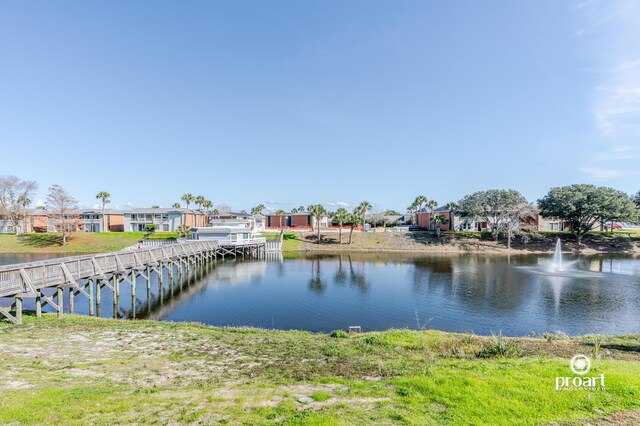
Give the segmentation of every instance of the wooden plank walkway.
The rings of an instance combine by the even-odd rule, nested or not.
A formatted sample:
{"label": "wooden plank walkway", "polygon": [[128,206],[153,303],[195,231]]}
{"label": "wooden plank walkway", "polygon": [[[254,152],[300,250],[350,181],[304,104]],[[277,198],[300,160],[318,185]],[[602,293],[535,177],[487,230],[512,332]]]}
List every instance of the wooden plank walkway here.
{"label": "wooden plank walkway", "polygon": [[[231,256],[235,258],[239,256],[263,257],[266,252],[266,245],[263,237],[230,244],[221,244],[212,240],[197,240],[168,245],[155,246],[119,252],[58,258],[42,261],[0,266],[0,298],[12,298],[10,305],[0,306],[0,314],[16,324],[22,324],[22,303],[24,298],[35,298],[36,316],[41,316],[43,306],[49,305],[54,308],[60,318],[64,311],[64,291],[69,290],[69,312],[74,314],[74,297],[80,294],[89,300],[89,314],[94,315],[95,311],[100,309],[101,293],[105,288],[113,292],[114,313],[119,300],[119,288],[122,284],[131,286],[132,300],[136,298],[136,278],[142,275],[146,280],[148,289],[150,288],[152,271],[156,274],[159,285],[163,286],[163,272],[167,270],[170,283],[174,282],[174,275],[187,276],[195,269],[220,257]],[[48,296],[44,293],[43,289],[55,289],[55,294]]]}

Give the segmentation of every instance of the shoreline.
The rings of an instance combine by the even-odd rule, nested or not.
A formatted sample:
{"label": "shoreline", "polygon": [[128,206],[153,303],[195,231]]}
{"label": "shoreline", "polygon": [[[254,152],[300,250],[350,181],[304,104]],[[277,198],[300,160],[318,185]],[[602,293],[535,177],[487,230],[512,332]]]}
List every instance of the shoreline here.
{"label": "shoreline", "polygon": [[[557,238],[562,239],[563,253],[575,255],[590,255],[603,254],[640,256],[640,233],[605,234],[595,233],[586,235],[583,239],[583,245],[578,247],[572,234],[564,233],[549,234],[545,233],[532,234],[524,238],[514,238],[511,249],[507,249],[504,239],[497,241],[478,234],[443,234],[439,237],[429,232],[400,233],[390,232],[354,233],[352,245],[347,243],[347,237],[343,235],[343,243],[339,242],[337,233],[321,233],[322,244],[315,242],[316,234],[297,232],[284,233],[283,253],[291,254],[334,253],[368,253],[455,254],[520,255],[553,253]],[[114,252],[135,244],[144,237],[145,233],[78,233],[70,235],[68,245],[63,247],[58,243],[59,235],[53,234],[25,234],[19,237],[7,235],[0,235],[0,254],[51,255],[65,256]],[[265,239],[274,240],[278,238],[278,234],[264,233]]]}
{"label": "shoreline", "polygon": [[[335,250],[330,248],[326,249],[316,248],[318,249],[305,249],[297,251],[289,251],[283,250],[283,253],[316,254],[316,253],[337,254],[374,253],[400,253],[417,254],[440,255],[480,254],[489,255],[501,255],[505,256],[514,255],[527,255],[542,254],[551,255],[555,252],[552,250],[506,250],[501,251],[497,250],[466,250],[462,249],[432,250],[404,249],[344,249]],[[581,251],[566,251],[562,250],[563,255],[604,255],[609,254],[613,255],[640,256],[640,251],[636,251],[628,252],[587,250]]]}

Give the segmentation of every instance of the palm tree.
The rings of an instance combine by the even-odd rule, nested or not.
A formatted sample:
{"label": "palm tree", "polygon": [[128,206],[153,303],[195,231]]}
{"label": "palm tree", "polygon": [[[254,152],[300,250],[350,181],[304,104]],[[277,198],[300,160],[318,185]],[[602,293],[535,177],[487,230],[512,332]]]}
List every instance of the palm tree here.
{"label": "palm tree", "polygon": [[266,207],[262,204],[261,204],[252,208],[251,211],[253,215],[262,214],[262,213],[265,208]]}
{"label": "palm tree", "polygon": [[332,219],[337,222],[339,223],[339,243],[342,244],[342,229],[343,223],[344,223],[348,220],[349,213],[346,209],[342,208],[338,208],[332,215]]}
{"label": "palm tree", "polygon": [[276,211],[275,214],[279,216],[279,222],[281,230],[283,228],[282,219],[282,218],[286,216],[286,214],[285,210],[280,209]]}
{"label": "palm tree", "polygon": [[188,238],[191,236],[191,232],[190,227],[185,224],[184,224],[177,227],[177,231],[181,237]]}
{"label": "palm tree", "polygon": [[411,223],[412,224],[414,224],[414,211],[416,210],[417,206],[415,202],[415,201],[407,207],[407,210],[410,215]]}
{"label": "palm tree", "polygon": [[219,210],[216,208],[214,208],[212,212],[213,215],[216,216],[214,215],[219,215]]}
{"label": "palm tree", "polygon": [[189,206],[194,200],[194,196],[190,193],[185,193],[180,199],[186,203],[185,212],[185,219],[183,223],[185,226],[187,219],[189,210]]}
{"label": "palm tree", "polygon": [[180,203],[176,203],[178,202],[174,203],[173,202],[172,208],[181,208],[181,207]]}
{"label": "palm tree", "polygon": [[345,223],[350,224],[349,243],[347,244],[351,245],[352,241],[352,237],[354,229],[360,222],[360,216],[358,212],[358,208],[356,208],[353,213],[349,213],[346,218]]}
{"label": "palm tree", "polygon": [[414,202],[414,204],[416,207],[418,212],[422,209],[423,205],[424,204],[428,202],[428,200],[425,196],[421,195],[420,195],[418,196],[417,196]]}
{"label": "palm tree", "polygon": [[431,215],[430,220],[431,224],[433,225],[436,231],[438,239],[440,236],[441,231],[440,226],[448,223],[448,220],[441,214],[436,214],[432,216]]}
{"label": "palm tree", "polygon": [[[203,195],[198,195],[194,201],[193,199],[193,203],[197,206],[198,206],[198,211],[201,215],[202,213],[202,204],[208,199],[204,198],[204,195]],[[193,220],[194,226],[198,226],[198,224],[196,221],[196,215],[194,211],[193,216]]]}
{"label": "palm tree", "polygon": [[[18,197],[17,201],[21,209],[20,213],[19,218],[23,220],[23,224],[24,228],[21,232],[26,232],[27,228],[27,208],[32,202],[32,201],[27,194],[23,194]],[[16,235],[20,234],[20,230],[17,225],[15,228]]]}
{"label": "palm tree", "polygon": [[449,212],[449,222],[451,225],[448,229],[453,230],[455,212],[459,205],[455,202],[450,202],[445,205]]}
{"label": "palm tree", "polygon": [[308,212],[316,219],[317,233],[317,241],[318,245],[321,241],[320,238],[320,221],[322,217],[327,214],[326,210],[322,204],[316,204],[314,205],[309,205],[307,208]]}
{"label": "palm tree", "polygon": [[360,215],[363,224],[364,224],[366,220],[366,216],[367,212],[371,211],[372,207],[370,203],[367,201],[362,201],[358,206],[354,212],[355,213]]}
{"label": "palm tree", "polygon": [[105,206],[110,203],[110,193],[109,193],[105,191],[101,191],[96,195],[96,199],[100,199],[102,202],[102,212],[103,228],[105,232],[109,232],[109,230],[106,222],[105,211]]}
{"label": "palm tree", "polygon": [[198,210],[201,214],[202,212],[202,206],[203,204],[206,200],[204,196],[200,195],[199,195],[195,197],[194,204],[198,206]]}
{"label": "palm tree", "polygon": [[202,202],[202,207],[204,207],[205,211],[205,212],[208,216],[210,214],[210,210],[213,205],[212,201],[208,200],[204,200],[203,204]]}
{"label": "palm tree", "polygon": [[427,204],[425,206],[429,211],[430,215],[429,216],[431,222],[431,219],[434,215],[434,211],[437,207],[438,205],[437,201],[433,200],[427,200],[425,204]]}

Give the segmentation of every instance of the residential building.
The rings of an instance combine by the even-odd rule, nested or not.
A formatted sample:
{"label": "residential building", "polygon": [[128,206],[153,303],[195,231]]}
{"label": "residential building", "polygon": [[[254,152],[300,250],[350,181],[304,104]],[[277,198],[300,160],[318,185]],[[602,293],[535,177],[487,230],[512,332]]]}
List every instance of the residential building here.
{"label": "residential building", "polygon": [[213,224],[221,220],[233,220],[237,219],[250,221],[252,224],[252,228],[260,232],[264,231],[265,227],[265,216],[260,214],[255,214],[231,212],[227,212],[214,215],[209,216],[209,223]]}
{"label": "residential building", "polygon": [[[105,210],[104,217],[101,209],[79,209],[76,216],[68,224],[73,232],[104,232],[108,230],[112,232],[118,232],[147,231],[147,225],[157,225],[157,231],[174,232],[185,222],[188,227],[205,226],[210,219],[205,214],[189,211],[188,215],[181,209],[167,208],[150,208],[148,209],[114,210]],[[60,232],[60,220],[53,215],[48,214],[45,210],[36,209],[29,212],[26,218],[24,229],[28,232]],[[0,219],[0,233],[9,229]]]}
{"label": "residential building", "polygon": [[[455,212],[443,206],[434,210],[433,216],[438,215],[444,217],[446,223],[437,225],[441,231],[451,231],[455,230],[459,231],[472,230],[476,230],[477,227],[483,225],[473,221],[465,220],[460,216],[455,214]],[[416,214],[416,225],[423,229],[430,230],[436,230],[436,225],[431,222],[432,214],[424,209]]]}
{"label": "residential building", "polygon": [[208,215],[193,211],[186,213],[183,209],[173,208],[139,208],[124,211],[124,230],[129,232],[138,231],[146,231],[149,225],[157,225],[157,230],[161,232],[176,232],[180,226],[184,224],[189,227],[200,227],[205,226],[208,222]]}
{"label": "residential building", "polygon": [[[285,215],[269,214],[265,215],[265,228],[280,229],[297,229],[301,230],[308,229],[317,229],[317,220],[309,212],[302,212],[300,213],[286,213]],[[320,218],[319,224],[320,228],[325,228],[331,226],[331,221],[328,215],[325,215]]]}
{"label": "residential building", "polygon": [[195,227],[191,229],[192,235],[192,239],[203,240],[215,240],[222,243],[237,243],[262,237],[261,231],[258,227],[259,222],[252,215],[248,215],[244,218],[217,218],[213,219],[204,227]]}
{"label": "residential building", "polygon": [[16,230],[13,224],[8,218],[4,217],[0,217],[0,234],[15,234]]}

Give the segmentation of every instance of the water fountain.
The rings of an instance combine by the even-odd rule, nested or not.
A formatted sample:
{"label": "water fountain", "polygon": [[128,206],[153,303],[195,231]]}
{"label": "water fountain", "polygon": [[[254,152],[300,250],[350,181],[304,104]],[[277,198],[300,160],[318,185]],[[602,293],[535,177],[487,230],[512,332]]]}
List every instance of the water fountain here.
{"label": "water fountain", "polygon": [[580,260],[567,261],[563,258],[561,238],[558,238],[556,242],[555,249],[552,258],[546,261],[540,266],[534,266],[524,267],[522,268],[541,275],[570,278],[595,278],[603,275],[600,273],[579,269],[577,266]]}
{"label": "water fountain", "polygon": [[552,272],[554,271],[559,272],[563,272],[565,268],[564,267],[563,263],[562,250],[562,246],[560,238],[558,238],[556,244],[554,254],[551,262],[548,266],[548,270]]}

